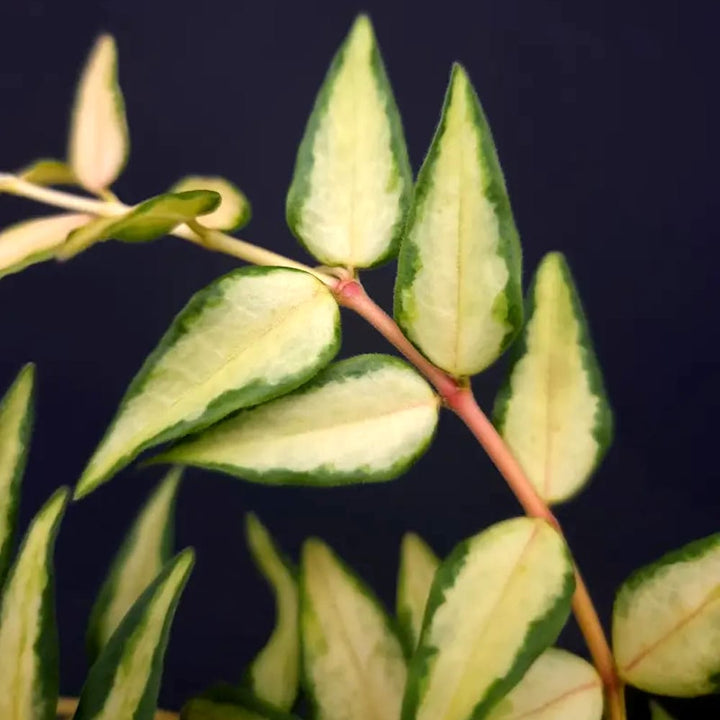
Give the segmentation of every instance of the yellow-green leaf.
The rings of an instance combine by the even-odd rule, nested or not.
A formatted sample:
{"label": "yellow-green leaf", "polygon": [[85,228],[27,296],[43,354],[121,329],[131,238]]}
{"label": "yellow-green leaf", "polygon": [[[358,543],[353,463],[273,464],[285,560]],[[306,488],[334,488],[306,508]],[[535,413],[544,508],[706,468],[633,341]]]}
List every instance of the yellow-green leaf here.
{"label": "yellow-green leaf", "polygon": [[287,196],[287,216],[289,227],[313,255],[326,264],[358,268],[376,265],[395,255],[412,188],[412,178],[400,118],[369,19],[362,14],[356,20],[349,34],[334,58],[317,98],[299,149],[292,183]]}
{"label": "yellow-green leaf", "polygon": [[305,383],[333,358],[339,347],[339,309],[329,290],[310,274],[291,269],[246,267],[224,276],[197,294],[177,317],[129,387],[113,422],[85,470],[76,489],[76,498],[87,494],[132,460],[144,449],[204,428],[238,409],[259,404],[288,392]]}
{"label": "yellow-green leaf", "polygon": [[249,683],[255,696],[282,710],[291,710],[298,692],[300,658],[298,616],[298,590],[293,569],[277,548],[270,534],[254,514],[247,514],[245,527],[247,542],[254,562],[271,587],[275,597],[276,625],[268,642],[252,663],[248,671]]}
{"label": "yellow-green leaf", "polygon": [[410,339],[434,363],[455,376],[468,376],[479,372],[494,362],[509,344],[522,324],[521,263],[519,240],[491,133],[478,99],[464,68],[454,65],[439,125],[418,177],[413,203],[401,246],[395,292],[395,317]]}
{"label": "yellow-green leaf", "polygon": [[603,694],[602,683],[594,667],[581,658],[562,650],[550,647],[536,660],[519,683],[488,713],[487,720],[601,720],[603,713]]}
{"label": "yellow-green leaf", "polygon": [[539,655],[554,642],[568,617],[574,586],[573,564],[562,537],[541,519],[518,518],[499,523],[458,545],[437,571],[430,594],[419,645],[411,661],[401,720],[464,720],[484,717],[520,680]]}
{"label": "yellow-green leaf", "polygon": [[68,497],[68,489],[62,488],[53,495],[35,517],[25,537],[22,547],[9,575],[0,606],[0,717],[4,720],[49,720],[55,717],[59,679],[57,630],[55,616],[53,562],[54,542]]}
{"label": "yellow-green leaf", "polygon": [[240,413],[167,451],[159,460],[216,469],[251,481],[279,484],[307,484],[324,486],[389,480],[399,476],[428,447],[437,422],[439,402],[429,385],[409,365],[389,356],[365,354],[331,365],[310,383],[291,395]]}
{"label": "yellow-green leaf", "polygon": [[11,558],[20,494],[20,485],[26,462],[32,423],[35,370],[33,364],[27,364],[21,371],[0,402],[0,590]]}
{"label": "yellow-green leaf", "polygon": [[78,181],[71,167],[63,161],[43,158],[36,161],[21,170],[17,173],[22,179],[33,184],[45,186],[50,185],[77,185]]}
{"label": "yellow-green leaf", "polygon": [[720,560],[720,534],[715,534],[667,554],[658,561],[635,572],[620,588],[614,606],[612,635],[614,653],[620,674],[626,682],[650,693],[680,697],[691,697],[717,692],[720,687]]}
{"label": "yellow-green leaf", "polygon": [[192,699],[185,704],[181,712],[181,720],[300,720],[296,716],[283,711],[260,699],[255,696],[245,688],[226,684],[221,684],[212,687],[199,697]]}
{"label": "yellow-green leaf", "polygon": [[166,235],[179,225],[215,210],[220,202],[220,196],[212,191],[198,190],[176,193],[170,193],[154,197],[142,203],[126,213],[117,216],[97,218],[70,234],[66,243],[58,249],[56,256],[61,260],[69,259],[96,243],[112,238],[128,242],[146,242]]}
{"label": "yellow-green leaf", "polygon": [[74,174],[85,188],[97,194],[108,188],[118,176],[127,161],[129,149],[129,139],[125,113],[124,102],[117,78],[117,52],[114,39],[108,35],[102,35],[97,40],[85,65],[77,88],[71,123],[68,152],[68,160]]}
{"label": "yellow-green leaf", "polygon": [[300,614],[304,678],[316,709],[317,720],[398,720],[406,675],[406,667],[400,642],[392,630],[389,618],[370,590],[340,560],[326,544],[316,539],[310,539],[303,546],[301,574],[301,609]]}
{"label": "yellow-green leaf", "polygon": [[21,222],[10,227],[0,233],[0,277],[17,272],[35,263],[51,259],[73,231],[91,221],[90,216],[79,214],[62,214]]}
{"label": "yellow-green leaf", "polygon": [[673,716],[670,715],[664,708],[654,701],[650,701],[649,705],[650,705],[651,720],[674,720]]}
{"label": "yellow-green leaf", "polygon": [[74,720],[150,720],[154,718],[162,671],[164,656],[176,608],[194,563],[194,552],[187,548],[167,564],[159,575],[134,604],[106,645],[90,670],[82,690]]}
{"label": "yellow-green leaf", "polygon": [[424,540],[414,533],[406,533],[402,540],[396,598],[396,612],[403,642],[408,656],[411,656],[417,646],[420,635],[425,610],[431,586],[440,561]]}
{"label": "yellow-green leaf", "polygon": [[251,206],[245,194],[233,184],[221,177],[211,176],[189,176],[182,179],[171,188],[171,192],[175,193],[194,190],[206,190],[218,193],[221,198],[221,204],[216,210],[202,217],[201,224],[208,228],[227,231],[237,230],[247,225],[251,218]]}
{"label": "yellow-green leaf", "polygon": [[540,495],[549,503],[564,501],[576,494],[586,483],[612,441],[612,414],[604,389],[600,369],[593,349],[581,303],[567,263],[561,253],[549,253],[541,262],[526,300],[527,321],[504,386],[495,403],[495,424]]}
{"label": "yellow-green leaf", "polygon": [[173,468],[150,496],[140,512],[111,564],[109,572],[102,586],[90,616],[87,635],[87,646],[90,659],[94,660],[112,635],[129,609],[142,593],[159,574],[172,555],[173,547],[173,517],[175,501],[182,468]]}

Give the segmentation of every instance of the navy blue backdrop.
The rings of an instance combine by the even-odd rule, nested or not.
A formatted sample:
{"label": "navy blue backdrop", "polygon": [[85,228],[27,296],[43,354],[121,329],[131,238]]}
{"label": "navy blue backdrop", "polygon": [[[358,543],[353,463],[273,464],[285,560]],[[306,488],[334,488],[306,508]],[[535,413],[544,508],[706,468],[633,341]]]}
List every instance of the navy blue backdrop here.
{"label": "navy blue backdrop", "polygon": [[[591,485],[579,498],[557,510],[604,620],[608,621],[615,589],[633,568],[691,540],[720,530],[720,488],[717,467],[718,406],[720,402],[717,195],[719,109],[715,73],[720,57],[712,19],[700,3],[657,1],[484,0],[473,2],[291,2],[105,0],[66,2],[27,0],[0,6],[0,170],[16,169],[35,157],[62,154],[75,78],[95,35],[104,29],[116,35],[132,140],[131,161],[116,190],[129,203],[157,193],[188,172],[224,174],[245,189],[253,203],[254,218],[244,237],[303,259],[284,222],[284,200],[299,139],[326,65],[359,9],[371,12],[403,118],[413,167],[418,168],[434,129],[452,60],[466,64],[492,124],[524,246],[526,281],[546,250],[566,252],[583,297],[616,415],[617,441]],[[441,553],[487,524],[520,512],[503,481],[460,423],[444,416],[435,446],[406,477],[386,485],[328,490],[264,488],[200,471],[188,471],[178,506],[178,546],[195,545],[198,563],[178,613],[160,699],[171,707],[215,679],[235,679],[271,630],[271,597],[251,566],[242,540],[242,513],[255,510],[293,555],[308,534],[324,536],[391,604],[399,539],[406,528],[420,532]],[[40,368],[37,425],[22,501],[23,524],[57,485],[74,483],[131,377],[187,297],[236,263],[170,238],[143,247],[107,243],[62,266],[47,263],[0,281],[0,385],[6,386],[23,362],[34,359]],[[162,471],[130,469],[69,510],[57,547],[58,602],[61,625],[63,693],[77,694],[85,674],[82,633],[97,584],[132,515]],[[389,350],[382,339],[355,317],[345,317],[343,354]],[[44,209],[3,195],[0,199],[0,228]],[[392,266],[365,275],[366,286],[388,307],[392,289]],[[490,409],[504,361],[473,382],[483,405]],[[717,717],[720,704],[711,698],[689,706],[669,704],[679,717]],[[563,638],[568,647],[582,652],[582,642],[572,624]]]}

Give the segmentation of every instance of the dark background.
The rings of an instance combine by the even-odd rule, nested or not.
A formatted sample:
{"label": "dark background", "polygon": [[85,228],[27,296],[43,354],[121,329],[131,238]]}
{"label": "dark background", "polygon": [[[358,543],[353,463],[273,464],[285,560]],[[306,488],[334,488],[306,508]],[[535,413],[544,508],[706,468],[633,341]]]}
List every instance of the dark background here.
{"label": "dark background", "polygon": [[[428,3],[366,2],[192,1],[3,2],[0,11],[0,170],[14,170],[36,157],[62,155],[75,77],[97,32],[116,34],[132,141],[131,161],[115,190],[128,203],[159,193],[187,172],[224,174],[245,189],[254,204],[254,218],[243,237],[305,260],[284,224],[284,199],[303,126],[328,62],[359,9],[370,11],[403,116],[412,165],[417,170],[433,133],[452,60],[466,64],[492,125],[524,245],[526,281],[545,252],[556,249],[566,252],[583,297],[616,416],[617,440],[590,488],[558,513],[604,620],[608,621],[615,590],[631,570],[688,541],[720,530],[720,492],[716,467],[720,398],[716,207],[718,46],[714,22],[701,3],[521,0]],[[293,555],[309,533],[325,538],[392,604],[399,538],[407,528],[420,532],[441,553],[488,524],[520,512],[503,481],[457,419],[445,416],[435,446],[406,477],[386,485],[327,490],[265,488],[194,470],[187,472],[178,507],[178,546],[195,545],[198,563],[177,615],[160,698],[170,708],[215,679],[236,679],[271,630],[273,609],[268,592],[249,562],[242,534],[242,513],[254,509]],[[236,263],[171,238],[142,247],[107,243],[62,266],[48,263],[0,281],[0,385],[7,386],[23,362],[34,360],[39,366],[38,419],[22,502],[23,526],[56,486],[74,483],[134,372],[188,297]],[[58,600],[62,648],[62,690],[77,695],[85,673],[83,631],[95,590],[132,515],[162,471],[130,469],[69,510],[57,547]],[[343,354],[388,350],[388,346],[357,318],[345,317]],[[0,199],[0,227],[47,210],[3,195]],[[363,277],[371,293],[389,307],[393,278],[392,265]],[[489,409],[504,368],[504,361],[473,381],[482,405]],[[717,717],[720,704],[714,699],[669,706],[681,717]],[[582,652],[582,643],[572,626],[565,635],[565,645]]]}

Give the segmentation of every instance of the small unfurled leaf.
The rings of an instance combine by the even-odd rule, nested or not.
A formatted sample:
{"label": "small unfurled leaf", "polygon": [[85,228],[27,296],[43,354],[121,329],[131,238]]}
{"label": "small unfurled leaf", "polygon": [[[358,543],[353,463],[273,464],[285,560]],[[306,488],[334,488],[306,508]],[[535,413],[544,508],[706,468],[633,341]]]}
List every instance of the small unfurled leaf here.
{"label": "small unfurled leaf", "polygon": [[468,376],[479,372],[494,362],[509,344],[522,325],[521,258],[519,240],[491,133],[478,99],[464,69],[454,65],[439,125],[418,178],[412,207],[401,246],[395,292],[395,317],[410,339],[434,363],[455,376]]}
{"label": "small unfurled leaf", "polygon": [[292,390],[306,382],[333,358],[340,346],[339,308],[328,289],[310,274],[291,269],[247,267],[233,272],[219,279],[194,296],[170,327],[129,387],[113,422],[85,470],[76,489],[76,498],[87,494],[132,460],[144,449],[206,427],[238,409],[262,403]]}
{"label": "small unfurled leaf", "polygon": [[4,720],[54,720],[58,694],[59,673],[58,658],[58,641],[55,615],[53,557],[54,542],[68,497],[68,489],[62,488],[55,493],[35,517],[26,535],[17,559],[10,572],[0,607],[0,717]]}
{"label": "small unfurled leaf", "polygon": [[182,179],[171,188],[171,192],[175,193],[196,190],[206,190],[218,193],[221,198],[221,204],[215,211],[202,217],[201,224],[208,228],[227,231],[237,230],[247,225],[251,218],[251,206],[245,194],[233,184],[221,177],[211,176],[189,176]]}
{"label": "small unfurled leaf", "polygon": [[603,713],[603,696],[602,683],[594,667],[581,658],[562,650],[551,648],[538,657],[520,682],[487,714],[487,720],[589,720],[601,720]]}
{"label": "small unfurled leaf", "polygon": [[720,687],[720,560],[720,533],[687,545],[666,555],[656,562],[637,571],[620,587],[614,606],[612,635],[614,652],[620,675],[627,683],[651,693],[680,697],[691,697],[717,692]]}
{"label": "small unfurled leaf", "polygon": [[274,484],[303,484],[327,486],[351,483],[384,481],[397,477],[426,449],[433,435],[438,417],[439,401],[431,388],[417,372],[400,360],[385,355],[362,355],[336,363],[317,376],[313,381],[291,395],[240,413],[167,451],[159,460],[216,469],[251,481]]}
{"label": "small unfurled leaf", "polygon": [[244,688],[223,684],[213,687],[198,697],[187,702],[180,713],[181,720],[300,720],[296,716],[281,710],[258,698]]}
{"label": "small unfurled leaf", "polygon": [[544,520],[518,518],[499,523],[458,545],[437,571],[430,594],[419,645],[411,661],[402,712],[402,720],[464,720],[484,717],[520,680],[536,658],[554,642],[568,617],[574,586],[573,565],[564,541]]}
{"label": "small unfurled leaf", "polygon": [[87,647],[91,662],[95,659],[112,635],[131,606],[157,576],[172,556],[174,508],[178,485],[182,472],[181,468],[173,468],[149,498],[136,519],[114,559],[91,613],[87,633]]}
{"label": "small unfurled leaf", "polygon": [[186,549],[167,564],[160,574],[133,605],[91,668],[81,693],[78,707],[73,720],[119,720],[123,718],[138,720],[152,720],[154,716],[162,673],[164,656],[175,611],[193,565],[194,555],[192,549]]}
{"label": "small unfurled leaf", "polygon": [[316,708],[318,718],[353,720],[398,720],[406,675],[406,667],[401,644],[391,628],[390,619],[369,588],[320,540],[310,538],[303,547],[301,574],[301,609],[300,614],[304,680]]}
{"label": "small unfurled leaf", "polygon": [[72,168],[66,163],[59,160],[42,158],[36,161],[21,170],[17,174],[24,180],[39,185],[45,186],[54,185],[74,185],[78,184],[78,180],[73,172]]}
{"label": "small unfurled leaf", "polygon": [[198,190],[185,192],[164,194],[147,200],[123,215],[97,218],[72,233],[65,244],[57,250],[56,256],[61,260],[66,260],[76,255],[96,243],[109,239],[115,239],[127,242],[147,242],[166,235],[179,225],[214,211],[220,203],[220,196],[212,191]]}
{"label": "small unfurled leaf", "polygon": [[673,716],[670,715],[664,708],[654,701],[650,701],[649,705],[650,705],[651,720],[674,720]]}
{"label": "small unfurled leaf", "polygon": [[395,255],[412,189],[412,178],[400,118],[369,19],[361,14],[334,59],[318,95],[299,150],[292,182],[287,199],[287,217],[290,228],[311,253],[325,264],[361,268],[376,265]]}
{"label": "small unfurled leaf", "polygon": [[268,642],[252,663],[248,673],[250,686],[257,697],[282,710],[291,710],[298,692],[300,658],[298,616],[298,592],[294,569],[278,550],[270,534],[253,513],[246,516],[246,538],[254,562],[271,587],[275,596],[276,616],[276,625]]}
{"label": "small unfurled leaf", "polygon": [[114,39],[108,35],[102,35],[96,42],[86,63],[79,81],[72,114],[68,153],[69,163],[75,175],[83,186],[92,192],[98,193],[108,188],[118,176],[127,161],[129,149],[129,140],[124,103],[117,76],[117,52]]}
{"label": "small unfurled leaf", "polygon": [[0,277],[17,272],[33,264],[53,258],[58,248],[65,243],[69,233],[91,221],[91,217],[83,214],[61,214],[18,223],[0,232]]}
{"label": "small unfurled leaf", "polygon": [[414,533],[407,533],[402,539],[396,598],[396,611],[399,627],[407,655],[411,656],[417,646],[420,635],[425,610],[430,590],[439,562],[438,558],[424,540]]}
{"label": "small unfurled leaf", "polygon": [[604,389],[600,369],[595,356],[581,304],[567,263],[561,253],[550,253],[542,260],[528,295],[526,307],[527,322],[505,384],[495,403],[495,424],[538,492],[549,503],[568,500],[583,487],[609,447],[612,437],[612,414]]}
{"label": "small unfurled leaf", "polygon": [[0,402],[0,589],[1,591],[12,553],[20,493],[20,485],[26,462],[32,424],[35,369],[32,364],[28,364],[20,372],[14,382]]}

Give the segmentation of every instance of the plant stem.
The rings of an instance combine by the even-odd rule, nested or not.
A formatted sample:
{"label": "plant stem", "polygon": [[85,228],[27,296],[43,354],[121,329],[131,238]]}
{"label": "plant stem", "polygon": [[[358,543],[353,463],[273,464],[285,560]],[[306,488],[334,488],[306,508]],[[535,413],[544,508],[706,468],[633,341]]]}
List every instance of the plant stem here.
{"label": "plant stem", "polygon": [[[316,269],[281,255],[218,231],[203,227],[200,223],[191,220],[190,224],[177,226],[171,234],[175,236],[202,246],[207,249],[223,253],[257,265],[285,267],[302,270],[313,275],[332,288],[337,282],[337,278],[328,272]],[[0,173],[0,192],[6,192],[56,207],[97,216],[110,217],[121,215],[132,210],[132,206],[126,205],[118,201],[93,199],[37,185],[10,174]]]}
{"label": "plant stem", "polygon": [[[448,408],[455,412],[478,440],[510,487],[527,515],[544,519],[563,535],[561,526],[545,502],[541,498],[504,441],[477,403],[470,386],[455,379],[427,360],[409,341],[392,318],[369,297],[357,280],[338,282],[335,292],[339,304],[359,314],[374,327],[432,383]],[[576,587],[572,603],[574,613],[605,689],[609,717],[613,720],[625,720],[624,691],[615,666],[613,656],[597,613],[580,572],[574,564]]]}

